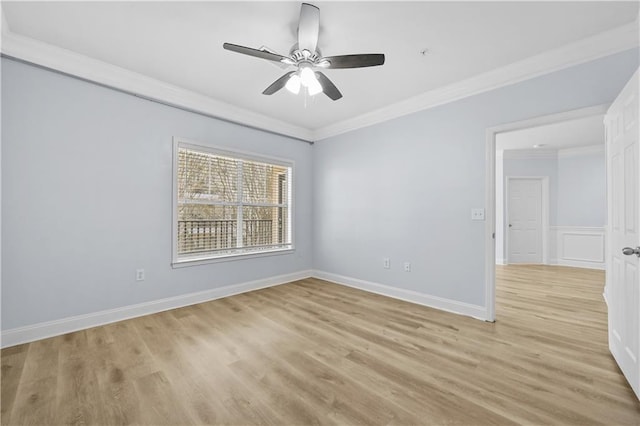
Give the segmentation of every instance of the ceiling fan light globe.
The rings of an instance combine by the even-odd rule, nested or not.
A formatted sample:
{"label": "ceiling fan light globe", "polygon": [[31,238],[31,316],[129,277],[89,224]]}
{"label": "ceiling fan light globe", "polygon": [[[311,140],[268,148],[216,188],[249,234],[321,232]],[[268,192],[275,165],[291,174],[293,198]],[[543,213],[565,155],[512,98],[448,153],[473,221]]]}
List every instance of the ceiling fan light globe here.
{"label": "ceiling fan light globe", "polygon": [[289,91],[294,94],[298,94],[300,90],[301,83],[301,79],[300,78],[297,74],[293,74],[287,82],[285,86],[285,88]]}
{"label": "ceiling fan light globe", "polygon": [[322,85],[319,82],[315,76],[314,72],[314,77],[312,81],[312,83],[307,86],[308,92],[310,96],[313,96],[323,91]]}
{"label": "ceiling fan light globe", "polygon": [[315,74],[311,68],[309,67],[305,67],[300,69],[300,77],[302,85],[306,87],[309,87],[315,83],[318,83]]}

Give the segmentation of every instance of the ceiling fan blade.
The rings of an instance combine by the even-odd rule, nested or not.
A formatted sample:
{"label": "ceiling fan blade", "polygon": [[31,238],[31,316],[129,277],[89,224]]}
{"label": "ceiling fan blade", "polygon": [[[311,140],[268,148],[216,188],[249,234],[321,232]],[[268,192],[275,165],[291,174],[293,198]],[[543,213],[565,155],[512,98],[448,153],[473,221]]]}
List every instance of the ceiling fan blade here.
{"label": "ceiling fan blade", "polygon": [[342,95],[335,85],[331,82],[327,76],[321,72],[316,72],[316,75],[320,84],[322,87],[324,93],[330,98],[334,101],[340,99]]}
{"label": "ceiling fan blade", "polygon": [[376,66],[383,65],[385,61],[385,54],[354,54],[352,55],[345,55],[326,57],[322,59],[328,61],[329,65],[325,67],[334,69],[339,68],[355,68]]}
{"label": "ceiling fan blade", "polygon": [[223,48],[227,50],[251,56],[264,59],[278,62],[282,62],[283,59],[287,59],[286,57],[263,50],[260,50],[238,45],[233,44],[229,43],[224,43]]}
{"label": "ceiling fan blade", "polygon": [[262,92],[265,95],[271,95],[283,88],[286,84],[291,76],[296,72],[292,71],[287,73],[278,79],[274,82]]}
{"label": "ceiling fan blade", "polygon": [[302,3],[298,28],[298,48],[301,50],[307,50],[312,53],[316,52],[319,30],[319,8],[307,3]]}

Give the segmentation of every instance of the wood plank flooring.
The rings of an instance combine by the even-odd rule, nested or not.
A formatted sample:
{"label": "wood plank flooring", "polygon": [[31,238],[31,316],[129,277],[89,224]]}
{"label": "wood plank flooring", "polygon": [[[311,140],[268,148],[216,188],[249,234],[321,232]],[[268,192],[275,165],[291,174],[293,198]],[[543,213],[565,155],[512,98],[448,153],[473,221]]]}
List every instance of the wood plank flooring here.
{"label": "wood plank flooring", "polygon": [[604,273],[597,271],[545,266],[510,266],[497,268],[497,323],[491,324],[312,279],[297,282],[9,348],[2,350],[1,421],[2,425],[109,424],[236,424],[337,424],[396,425],[431,424],[549,424],[604,425],[640,424],[640,405],[607,350],[606,308],[602,299]]}

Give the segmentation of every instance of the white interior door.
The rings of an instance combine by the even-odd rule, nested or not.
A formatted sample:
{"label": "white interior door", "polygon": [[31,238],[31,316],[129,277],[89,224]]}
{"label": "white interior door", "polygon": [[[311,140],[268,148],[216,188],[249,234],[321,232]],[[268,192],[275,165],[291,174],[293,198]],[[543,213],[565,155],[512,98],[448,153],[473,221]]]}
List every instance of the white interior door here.
{"label": "white interior door", "polygon": [[640,197],[640,186],[638,170],[640,164],[638,114],[638,73],[637,71],[611,106],[605,118],[607,141],[608,216],[609,220],[607,236],[607,282],[605,293],[608,306],[609,347],[620,368],[635,392],[640,398],[640,365],[639,361],[640,319],[640,240],[639,226],[640,222],[640,211],[638,205]]}
{"label": "white interior door", "polygon": [[529,263],[538,264],[543,263],[542,248],[542,179],[509,178],[507,184],[507,213],[508,263]]}

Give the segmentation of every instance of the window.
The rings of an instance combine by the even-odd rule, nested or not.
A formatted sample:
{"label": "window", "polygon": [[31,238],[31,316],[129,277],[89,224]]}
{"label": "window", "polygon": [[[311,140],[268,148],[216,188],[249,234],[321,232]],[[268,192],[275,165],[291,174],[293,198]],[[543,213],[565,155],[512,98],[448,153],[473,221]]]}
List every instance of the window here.
{"label": "window", "polygon": [[274,252],[292,249],[291,226],[291,187],[293,166],[290,162],[251,155],[214,149],[176,141],[174,149],[174,249],[173,262],[177,263],[221,258],[232,256]]}

